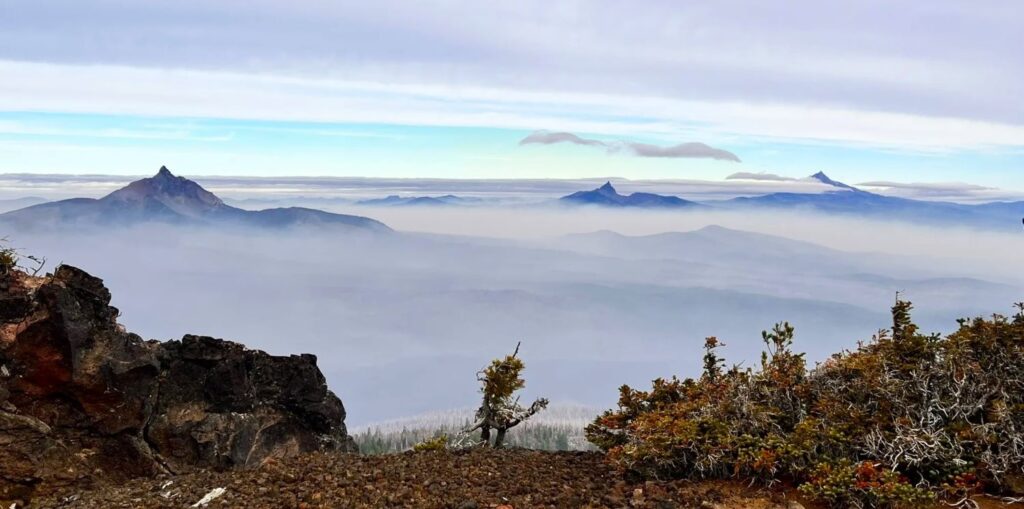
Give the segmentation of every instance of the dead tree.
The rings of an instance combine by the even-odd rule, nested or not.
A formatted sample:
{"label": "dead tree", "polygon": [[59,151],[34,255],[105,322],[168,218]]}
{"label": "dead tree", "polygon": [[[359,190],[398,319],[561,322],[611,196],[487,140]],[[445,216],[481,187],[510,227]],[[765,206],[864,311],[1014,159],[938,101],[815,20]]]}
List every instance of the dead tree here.
{"label": "dead tree", "polygon": [[[488,366],[477,373],[477,378],[481,383],[482,403],[475,415],[476,421],[473,427],[469,428],[466,432],[480,430],[481,445],[499,448],[503,446],[508,430],[516,426],[548,406],[547,398],[540,398],[524,409],[519,403],[519,397],[514,394],[525,386],[525,382],[520,375],[525,366],[517,356],[520,344],[517,343],[514,353],[502,359],[496,359]],[[492,430],[496,433],[492,444],[491,440]]]}

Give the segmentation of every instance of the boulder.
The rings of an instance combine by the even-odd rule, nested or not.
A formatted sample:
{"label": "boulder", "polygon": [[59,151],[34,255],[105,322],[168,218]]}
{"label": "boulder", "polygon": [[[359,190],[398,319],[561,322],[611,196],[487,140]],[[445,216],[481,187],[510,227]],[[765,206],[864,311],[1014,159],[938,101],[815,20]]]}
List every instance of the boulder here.
{"label": "boulder", "polygon": [[180,341],[146,341],[117,324],[118,310],[110,305],[111,295],[101,280],[66,264],[44,278],[13,272],[0,277],[0,500],[24,500],[40,489],[168,473],[182,473],[203,468],[232,469],[256,466],[265,460],[316,451],[354,452],[356,448],[344,425],[345,411],[341,401],[330,391],[313,355],[274,356],[217,338],[187,335]]}

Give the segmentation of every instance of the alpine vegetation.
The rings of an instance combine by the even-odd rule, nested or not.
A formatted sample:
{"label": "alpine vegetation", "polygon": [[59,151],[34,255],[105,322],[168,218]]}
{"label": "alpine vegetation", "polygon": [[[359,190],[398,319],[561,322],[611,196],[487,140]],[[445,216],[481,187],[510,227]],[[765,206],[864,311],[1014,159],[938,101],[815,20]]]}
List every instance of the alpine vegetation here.
{"label": "alpine vegetation", "polygon": [[618,408],[605,413],[586,429],[588,438],[602,449],[621,470],[647,478],[742,479],[771,485],[783,481],[797,483],[801,492],[831,506],[874,507],[910,506],[939,500],[964,507],[976,506],[971,496],[980,492],[1015,492],[1024,477],[1024,302],[1012,318],[1000,316],[959,320],[959,329],[945,337],[921,334],[910,318],[911,304],[898,299],[892,310],[893,326],[852,350],[838,353],[809,370],[802,354],[792,351],[794,328],[785,322],[762,334],[766,348],[758,369],[727,368],[715,352],[720,345],[716,338],[706,339],[704,371],[699,379],[656,379],[648,392],[622,386]]}
{"label": "alpine vegetation", "polygon": [[[525,387],[525,380],[520,376],[525,365],[517,355],[521,344],[517,343],[515,351],[501,359],[495,359],[486,367],[477,373],[477,378],[481,385],[482,403],[474,414],[474,419],[470,426],[458,432],[451,437],[445,432],[435,433],[412,446],[412,450],[418,452],[479,447],[498,449],[504,448],[509,431],[529,419],[548,406],[550,400],[540,397],[527,407],[520,405],[517,392]],[[372,448],[379,449],[388,449],[388,444],[380,439]],[[479,439],[473,439],[472,434],[479,430]],[[399,438],[403,443],[408,437],[400,433]]]}
{"label": "alpine vegetation", "polygon": [[[455,448],[466,440],[462,438],[463,431],[472,427],[474,423],[475,408],[465,407],[444,411],[440,411],[353,428],[351,433],[362,454],[382,454],[403,452],[412,449],[415,445],[441,437],[447,438],[447,448]],[[601,412],[595,407],[571,404],[551,404],[548,408],[508,432],[504,443],[505,447],[550,451],[589,451],[597,448],[585,439],[584,428]]]}
{"label": "alpine vegetation", "polygon": [[[520,424],[547,407],[550,402],[545,398],[539,398],[525,408],[519,404],[519,397],[515,393],[525,387],[525,381],[520,375],[526,365],[517,356],[521,344],[517,344],[515,351],[503,359],[496,359],[477,374],[481,385],[482,402],[475,416],[477,421],[467,432],[480,430],[480,444],[498,449],[502,448],[509,430]],[[491,437],[492,429],[496,433],[492,442]]]}

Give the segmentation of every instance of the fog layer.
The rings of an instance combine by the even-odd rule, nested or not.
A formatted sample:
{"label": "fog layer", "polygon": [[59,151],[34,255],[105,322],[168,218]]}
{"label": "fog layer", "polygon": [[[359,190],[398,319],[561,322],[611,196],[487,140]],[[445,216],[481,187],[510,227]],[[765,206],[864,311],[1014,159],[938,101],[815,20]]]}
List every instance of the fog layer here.
{"label": "fog layer", "polygon": [[[898,290],[917,304],[917,321],[927,330],[951,330],[960,316],[1010,311],[1011,302],[1024,298],[1018,265],[1024,237],[791,215],[683,214],[515,209],[395,209],[360,210],[402,231],[392,235],[343,235],[309,231],[261,236],[250,233],[156,227],[142,227],[96,234],[14,232],[14,243],[27,252],[79,266],[106,280],[122,313],[121,322],[144,337],[167,340],[194,332],[238,341],[277,354],[314,352],[332,387],[347,405],[351,425],[474,404],[476,369],[521,341],[529,392],[559,401],[612,406],[621,383],[642,384],[658,376],[697,374],[704,336],[716,335],[727,345],[724,352],[730,362],[755,363],[760,351],[760,331],[783,319],[796,325],[796,346],[815,360],[867,338],[888,323],[888,308]],[[749,233],[775,233],[791,239]]]}

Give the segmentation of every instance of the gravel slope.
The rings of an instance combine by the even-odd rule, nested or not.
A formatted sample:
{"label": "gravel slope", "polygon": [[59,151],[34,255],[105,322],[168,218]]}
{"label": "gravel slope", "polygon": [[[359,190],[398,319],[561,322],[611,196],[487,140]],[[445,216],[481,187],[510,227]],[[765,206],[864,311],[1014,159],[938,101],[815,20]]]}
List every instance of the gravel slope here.
{"label": "gravel slope", "polygon": [[455,453],[437,452],[368,456],[334,454],[313,454],[280,461],[270,461],[257,469],[239,472],[202,472],[169,478],[138,480],[118,485],[101,486],[85,492],[65,492],[38,499],[29,507],[80,508],[188,508],[219,487],[225,492],[204,507],[285,508],[364,508],[395,507],[424,508],[497,508],[652,507],[787,508],[786,492],[758,492],[733,483],[628,483],[603,462],[600,453],[557,453],[520,450],[493,451],[480,449]]}

